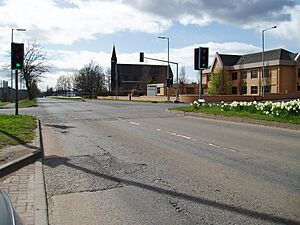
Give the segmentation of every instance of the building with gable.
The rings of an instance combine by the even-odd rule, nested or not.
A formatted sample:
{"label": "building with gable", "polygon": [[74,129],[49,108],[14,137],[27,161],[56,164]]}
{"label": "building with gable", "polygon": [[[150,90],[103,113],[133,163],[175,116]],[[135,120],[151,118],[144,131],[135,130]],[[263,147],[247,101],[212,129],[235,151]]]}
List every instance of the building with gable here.
{"label": "building with gable", "polygon": [[210,68],[203,70],[202,80],[204,91],[206,93],[208,86],[212,74],[220,70],[223,77],[223,80],[231,81],[231,89],[229,94],[234,95],[262,95],[272,93],[282,94],[284,93],[300,91],[300,53],[293,53],[283,49],[274,49],[276,50],[264,51],[264,69],[265,67],[264,77],[262,77],[262,52],[243,55],[235,55],[221,54],[217,53]]}

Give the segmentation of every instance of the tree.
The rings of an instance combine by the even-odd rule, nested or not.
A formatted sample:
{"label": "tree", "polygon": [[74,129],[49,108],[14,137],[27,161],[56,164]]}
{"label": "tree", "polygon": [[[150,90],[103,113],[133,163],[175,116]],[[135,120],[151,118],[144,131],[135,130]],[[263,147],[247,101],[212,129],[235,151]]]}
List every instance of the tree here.
{"label": "tree", "polygon": [[93,94],[95,96],[99,93],[105,90],[105,75],[101,66],[100,66],[93,61],[90,61],[90,63],[86,65],[75,74],[74,81],[74,88],[80,91],[92,98]]}
{"label": "tree", "polygon": [[231,86],[231,81],[227,81],[226,77],[223,70],[218,70],[218,71],[212,74],[211,79],[208,84],[208,89],[207,91],[208,95],[221,95],[228,94],[230,90]]}
{"label": "tree", "polygon": [[27,90],[29,99],[31,100],[35,98],[37,93],[36,92],[37,88],[36,87],[36,83],[40,81],[43,76],[43,74],[50,71],[50,67],[48,64],[48,60],[46,56],[46,54],[38,43],[34,42],[35,43],[27,43],[25,47],[24,56],[24,67],[22,71],[21,72],[21,77],[25,82],[25,83]]}
{"label": "tree", "polygon": [[51,86],[50,89],[48,85],[47,87],[46,96],[52,96],[54,93],[53,89]]}
{"label": "tree", "polygon": [[56,86],[57,91],[62,92],[64,94],[65,94],[69,91],[71,91],[73,86],[72,79],[72,75],[61,75],[57,80],[57,88]]}
{"label": "tree", "polygon": [[111,91],[111,68],[107,68],[107,70],[105,72],[105,80],[106,86],[109,92]]}
{"label": "tree", "polygon": [[186,93],[186,84],[190,83],[189,82],[189,80],[186,76],[185,66],[182,66],[180,69],[179,77],[178,80],[179,78],[179,83],[180,93],[182,94]]}

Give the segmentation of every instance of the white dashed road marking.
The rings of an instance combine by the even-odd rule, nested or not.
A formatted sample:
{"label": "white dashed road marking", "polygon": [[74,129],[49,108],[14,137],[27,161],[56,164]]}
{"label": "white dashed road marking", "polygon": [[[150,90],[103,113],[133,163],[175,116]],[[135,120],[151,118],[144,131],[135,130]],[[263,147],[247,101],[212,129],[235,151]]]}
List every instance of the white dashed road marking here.
{"label": "white dashed road marking", "polygon": [[210,143],[206,141],[200,141],[196,139],[192,138],[191,137],[179,134],[178,134],[174,132],[165,131],[160,129],[156,129],[156,131],[168,134],[179,137],[193,141],[199,143],[204,143],[210,146],[218,149],[227,150],[233,152],[237,152],[237,150],[221,146],[211,143]]}
{"label": "white dashed road marking", "polygon": [[134,122],[128,122],[133,125],[139,126],[141,124]]}

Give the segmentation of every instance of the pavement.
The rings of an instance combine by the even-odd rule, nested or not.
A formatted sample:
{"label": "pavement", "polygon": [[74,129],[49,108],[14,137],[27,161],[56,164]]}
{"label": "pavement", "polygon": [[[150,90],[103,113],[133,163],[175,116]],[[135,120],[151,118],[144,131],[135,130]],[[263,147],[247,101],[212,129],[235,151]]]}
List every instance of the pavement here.
{"label": "pavement", "polygon": [[2,149],[1,153],[7,150],[18,152],[18,155],[14,157],[10,155],[8,159],[4,159],[6,154],[1,154],[0,159],[6,163],[0,165],[0,189],[6,192],[10,198],[13,206],[20,217],[24,225],[48,225],[47,204],[45,191],[43,170],[41,157],[43,152],[40,124],[39,124],[35,141],[24,146],[8,147],[6,149]]}

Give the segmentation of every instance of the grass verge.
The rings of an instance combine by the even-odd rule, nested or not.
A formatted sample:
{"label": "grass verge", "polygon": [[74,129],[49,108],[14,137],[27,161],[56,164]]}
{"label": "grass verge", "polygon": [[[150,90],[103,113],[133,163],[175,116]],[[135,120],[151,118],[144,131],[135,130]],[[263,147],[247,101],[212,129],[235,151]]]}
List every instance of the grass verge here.
{"label": "grass verge", "polygon": [[300,116],[280,117],[275,117],[271,115],[265,115],[257,113],[253,113],[248,111],[221,111],[220,107],[215,106],[209,107],[201,107],[198,109],[193,108],[195,107],[189,106],[187,107],[181,107],[173,108],[170,110],[175,110],[187,112],[202,113],[218,115],[221,115],[231,117],[240,117],[253,119],[257,120],[261,120],[277,122],[286,123],[296,124],[300,124]]}
{"label": "grass verge", "polygon": [[37,100],[35,99],[32,100],[26,99],[19,102],[19,107],[28,107],[37,106]]}
{"label": "grass verge", "polygon": [[57,99],[68,100],[80,101],[84,101],[84,99],[83,98],[78,96],[76,97],[71,97],[57,96],[49,96],[49,98]]}
{"label": "grass verge", "polygon": [[8,102],[0,102],[0,108],[1,106],[5,106],[10,103]]}
{"label": "grass verge", "polygon": [[11,145],[17,145],[21,144],[22,145],[30,142],[34,139],[36,126],[36,118],[32,116],[22,115],[0,115],[0,149],[6,146]]}

